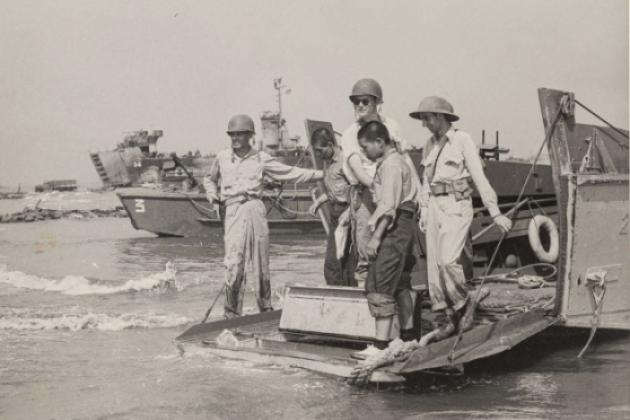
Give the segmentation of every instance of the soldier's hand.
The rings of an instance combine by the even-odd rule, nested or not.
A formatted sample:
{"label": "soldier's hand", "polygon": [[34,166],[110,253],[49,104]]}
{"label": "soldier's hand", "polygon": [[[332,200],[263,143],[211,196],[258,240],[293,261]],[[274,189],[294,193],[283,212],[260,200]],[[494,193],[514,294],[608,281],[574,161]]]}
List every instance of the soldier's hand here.
{"label": "soldier's hand", "polygon": [[320,205],[321,204],[317,201],[314,201],[309,208],[309,212],[312,216],[316,216],[317,210],[319,209]]}
{"label": "soldier's hand", "polygon": [[309,213],[314,216],[316,216],[317,210],[318,212],[320,206],[327,201],[328,201],[328,197],[324,194],[321,194],[318,198],[314,200],[312,204],[309,208]]}
{"label": "soldier's hand", "polygon": [[374,260],[376,257],[378,253],[378,249],[380,245],[380,240],[377,238],[371,238],[368,242],[366,246],[366,252],[370,260]]}
{"label": "soldier's hand", "polygon": [[494,218],[494,223],[505,233],[507,233],[512,227],[512,221],[507,217],[503,215],[499,215]]}

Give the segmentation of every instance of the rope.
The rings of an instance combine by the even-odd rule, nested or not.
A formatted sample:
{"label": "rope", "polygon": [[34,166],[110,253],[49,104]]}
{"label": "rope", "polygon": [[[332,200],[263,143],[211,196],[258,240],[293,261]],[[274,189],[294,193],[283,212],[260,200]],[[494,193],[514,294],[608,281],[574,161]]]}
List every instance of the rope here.
{"label": "rope", "polygon": [[[618,129],[611,124],[602,117],[587,107],[578,100],[574,99],[575,103],[576,103],[588,112],[603,122],[609,127],[616,132],[622,136],[627,139],[629,139],[629,136]],[[623,144],[613,137],[611,135],[611,139],[617,143],[620,147],[628,149],[628,145],[624,144]]]}
{"label": "rope", "polygon": [[605,273],[604,276],[599,279],[596,284],[592,284],[589,280],[589,288],[592,294],[593,301],[595,305],[591,322],[591,330],[587,342],[580,352],[577,357],[582,359],[582,357],[590,345],[599,326],[601,313],[603,306],[603,302],[606,292]]}
{"label": "rope", "polygon": [[188,197],[188,199],[193,206],[198,212],[204,216],[209,217],[214,217],[216,212],[217,211],[203,206],[198,203],[195,202],[192,198]]}
{"label": "rope", "polygon": [[516,274],[524,271],[538,268],[539,269],[546,268],[551,270],[551,273],[543,276],[534,276],[527,274],[522,275],[519,278],[532,277],[537,277],[544,282],[546,282],[557,274],[557,269],[554,264],[546,263],[532,263],[518,268],[506,273],[501,274],[489,275],[478,277],[474,279],[473,278],[473,282],[480,280],[485,281],[501,281],[512,282],[512,280],[518,282],[518,278],[515,278]]}
{"label": "rope", "polygon": [[511,315],[519,313],[525,313],[535,309],[545,309],[547,305],[555,299],[555,295],[548,296],[541,296],[537,298],[530,303],[526,304],[507,304],[499,299],[483,301],[479,303],[479,308],[482,312],[506,314]]}
{"label": "rope", "polygon": [[281,210],[287,213],[293,214],[297,216],[299,215],[304,216],[313,216],[308,212],[304,212],[291,209],[282,205],[281,203],[281,199],[279,198],[277,199],[272,199],[272,204],[276,206]]}
{"label": "rope", "polygon": [[[536,164],[545,146],[550,139],[553,134],[556,125],[562,113],[562,104],[558,109],[551,125],[546,135],[532,164],[517,198],[516,203],[520,202],[525,190],[528,183],[534,170]],[[484,276],[487,276],[497,255],[499,249],[502,242],[506,236],[506,232],[503,232],[499,240],[487,267],[486,271]],[[483,280],[481,284],[483,286]]]}

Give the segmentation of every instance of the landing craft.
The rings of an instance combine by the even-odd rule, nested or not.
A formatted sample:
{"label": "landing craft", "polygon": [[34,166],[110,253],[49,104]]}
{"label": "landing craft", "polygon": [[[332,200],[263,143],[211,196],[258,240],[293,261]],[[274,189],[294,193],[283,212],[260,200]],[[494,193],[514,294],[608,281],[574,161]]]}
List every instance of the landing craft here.
{"label": "landing craft", "polygon": [[[476,272],[489,272],[488,276],[476,276],[471,283],[478,293],[483,284],[490,294],[479,303],[473,328],[459,337],[453,336],[438,342],[393,342],[388,349],[366,362],[356,362],[350,354],[374,340],[374,321],[369,313],[363,291],[356,288],[309,287],[291,286],[286,288],[282,310],[195,325],[176,338],[182,345],[200,345],[212,353],[227,358],[264,362],[303,368],[326,374],[374,382],[400,382],[417,373],[463,366],[469,362],[503,352],[554,325],[569,328],[591,328],[591,334],[580,356],[585,352],[597,328],[630,330],[630,304],[627,298],[630,287],[628,255],[628,131],[615,128],[602,119],[607,126],[576,124],[575,107],[580,106],[592,112],[571,93],[547,89],[538,89],[545,130],[545,142],[551,161],[551,175],[557,212],[553,226],[558,228],[558,236],[535,251],[517,235],[502,242],[495,265],[488,271],[488,251],[499,242],[496,232],[493,240],[475,244]],[[413,287],[417,292],[416,313],[423,328],[424,340],[430,335],[431,313],[422,309],[427,299],[425,281]],[[529,197],[524,205],[531,213],[528,220],[535,220],[533,210],[537,207]],[[558,252],[553,262],[542,263],[555,246]],[[474,218],[484,220],[483,212],[477,212]],[[522,184],[512,185],[512,190],[520,191]],[[534,223],[533,234],[541,234]]]}
{"label": "landing craft", "polygon": [[[211,209],[201,186],[202,178],[188,171],[185,166],[180,164],[181,169],[189,176],[189,181],[199,186],[194,192],[183,189],[168,190],[143,188],[131,188],[121,189],[116,192],[130,217],[131,225],[136,229],[145,230],[162,236],[205,237],[221,237],[223,233],[222,215],[224,211],[223,205],[217,210]],[[314,183],[286,183],[266,182],[262,197],[267,209],[267,217],[272,234],[298,233],[302,234],[323,233],[322,223],[319,218],[311,215],[308,211],[312,199],[310,191]],[[312,168],[310,152],[298,144],[299,137],[289,137],[280,113],[266,111],[261,115],[262,138],[254,145],[287,165]],[[174,159],[177,165],[179,159]]]}
{"label": "landing craft", "polygon": [[[90,157],[104,188],[112,188],[136,186],[147,184],[177,185],[187,179],[181,168],[176,167],[169,154],[160,153],[157,149],[157,142],[163,135],[163,130],[155,130],[151,132],[144,130],[129,132],[114,150],[90,152]],[[213,160],[213,155],[202,156],[198,151],[194,153],[189,152],[179,158],[187,170],[198,177],[203,177],[207,172]]]}
{"label": "landing craft", "polygon": [[[222,237],[223,224],[220,211],[211,210],[204,194],[197,191],[165,191],[143,188],[129,188],[116,191],[130,218],[131,224],[135,229],[148,231],[160,236],[207,237]],[[314,183],[302,184],[274,184],[265,188],[262,199],[267,209],[267,217],[272,234],[298,233],[302,234],[325,233],[320,217],[309,214],[308,210],[312,202],[312,189],[317,187]],[[486,165],[485,171],[497,194],[500,207],[504,210],[511,208],[518,192],[514,185],[519,185],[525,178],[531,166],[528,162],[512,160],[499,160],[499,153],[508,151],[496,145],[482,145],[481,153]],[[556,205],[550,166],[546,164],[537,165],[532,175],[532,181],[525,191],[525,197],[531,200],[528,205],[531,209],[519,208],[515,215],[515,226],[508,238],[526,238],[531,213],[543,213],[553,218],[556,214]],[[475,190],[473,197],[473,204],[478,214],[484,216],[475,219],[472,228],[473,236],[492,223],[488,213],[483,210],[480,197]],[[283,158],[285,162],[307,168],[320,167],[321,163],[313,162],[310,152],[306,150],[291,161]],[[324,125],[334,132],[329,122],[306,120],[307,132],[311,133]],[[481,245],[496,241],[499,233],[492,231],[479,237],[477,242]],[[422,149],[410,150],[411,157],[419,172],[422,158]]]}

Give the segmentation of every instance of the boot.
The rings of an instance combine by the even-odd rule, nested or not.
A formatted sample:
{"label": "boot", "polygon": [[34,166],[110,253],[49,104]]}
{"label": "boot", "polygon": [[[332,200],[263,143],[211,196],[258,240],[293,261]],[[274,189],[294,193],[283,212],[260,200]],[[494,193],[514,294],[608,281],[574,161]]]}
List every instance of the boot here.
{"label": "boot", "polygon": [[436,341],[440,341],[449,337],[454,334],[456,330],[457,320],[457,316],[456,312],[449,308],[445,309],[446,321],[438,328],[438,332],[435,336],[433,340]]}
{"label": "boot", "polygon": [[462,309],[462,315],[459,321],[458,326],[458,331],[465,332],[471,329],[473,325],[474,321],[474,316],[476,308],[478,303],[489,295],[489,288],[483,287],[475,293],[470,293],[466,305]]}
{"label": "boot", "polygon": [[410,341],[417,340],[419,337],[414,328],[409,328],[411,329],[401,329],[400,332],[400,339],[403,341]]}

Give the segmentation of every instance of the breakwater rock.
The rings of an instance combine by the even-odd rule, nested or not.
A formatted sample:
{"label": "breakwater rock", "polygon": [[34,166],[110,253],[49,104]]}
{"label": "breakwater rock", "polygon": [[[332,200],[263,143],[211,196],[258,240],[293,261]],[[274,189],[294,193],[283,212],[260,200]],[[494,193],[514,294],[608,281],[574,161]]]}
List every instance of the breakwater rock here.
{"label": "breakwater rock", "polygon": [[103,209],[81,210],[76,209],[70,210],[63,210],[45,209],[37,208],[27,208],[18,212],[6,214],[0,216],[0,223],[32,222],[65,218],[70,219],[89,219],[105,217],[128,217],[127,213],[122,207],[118,207],[111,209]]}

